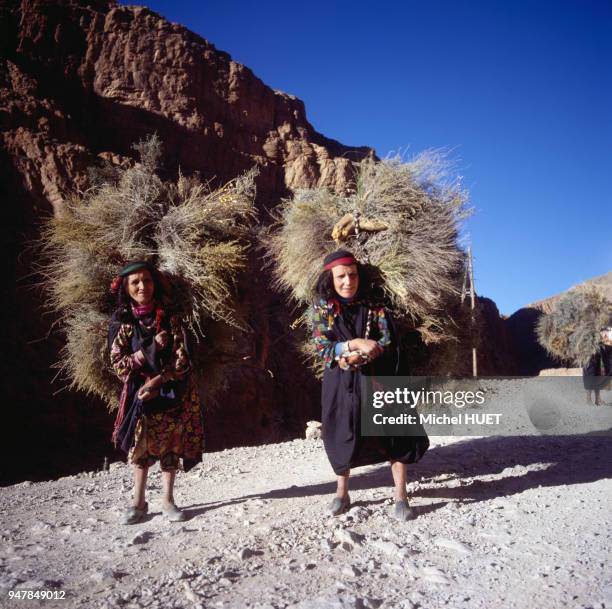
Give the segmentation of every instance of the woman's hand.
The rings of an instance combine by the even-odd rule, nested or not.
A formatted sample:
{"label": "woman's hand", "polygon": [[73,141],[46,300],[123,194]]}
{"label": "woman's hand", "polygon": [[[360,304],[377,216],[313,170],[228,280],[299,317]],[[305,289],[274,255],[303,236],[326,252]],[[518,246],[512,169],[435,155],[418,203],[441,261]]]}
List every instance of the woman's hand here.
{"label": "woman's hand", "polygon": [[370,339],[357,338],[349,340],[350,350],[354,351],[356,350],[360,351],[371,360],[375,359],[383,353],[384,349],[378,342]]}
{"label": "woman's hand", "polygon": [[357,354],[356,355],[352,355],[347,358],[342,358],[346,360],[349,365],[354,366],[360,366],[367,362],[365,362],[361,355]]}
{"label": "woman's hand", "polygon": [[162,331],[158,333],[155,337],[155,341],[158,346],[162,349],[166,347],[168,343],[168,335],[167,331],[163,330]]}
{"label": "woman's hand", "polygon": [[158,396],[161,385],[171,380],[175,377],[171,371],[165,371],[154,377],[148,378],[138,391],[137,397],[142,401],[146,401]]}
{"label": "woman's hand", "polygon": [[348,370],[350,369],[350,365],[348,363],[346,358],[340,358],[338,361],[338,363],[339,367],[343,370]]}
{"label": "woman's hand", "polygon": [[146,383],[139,389],[137,396],[139,400],[146,401],[158,396],[159,392],[158,388],[152,386],[152,385]]}
{"label": "woman's hand", "polygon": [[357,368],[366,363],[368,363],[362,357],[361,355],[352,355],[348,357],[343,357],[338,360],[338,366],[343,370],[348,370]]}
{"label": "woman's hand", "polygon": [[364,353],[361,352],[352,354],[347,357],[343,357],[338,360],[340,368],[344,370],[350,369],[354,369],[359,367],[370,362],[375,357],[369,356],[364,357]]}

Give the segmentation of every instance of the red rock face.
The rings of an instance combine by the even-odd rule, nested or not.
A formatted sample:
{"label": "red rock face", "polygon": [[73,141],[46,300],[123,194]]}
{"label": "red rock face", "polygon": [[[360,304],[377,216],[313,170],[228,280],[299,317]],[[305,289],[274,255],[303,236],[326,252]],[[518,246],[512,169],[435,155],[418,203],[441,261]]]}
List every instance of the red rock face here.
{"label": "red rock face", "polygon": [[185,172],[196,170],[223,181],[257,163],[263,172],[259,181],[260,201],[275,201],[289,189],[322,185],[342,190],[348,182],[351,160],[374,154],[370,148],[350,148],[317,134],[306,119],[303,102],[292,96],[266,87],[251,71],[182,26],[172,24],[144,7],[126,7],[104,2],[75,3],[34,0],[22,2],[19,9],[9,1],[1,7],[3,23],[15,26],[4,62],[2,100],[9,108],[8,132],[3,137],[15,158],[22,152],[32,163],[17,168],[33,190],[32,176],[41,167],[47,168],[41,182],[45,198],[54,203],[61,200],[61,192],[82,184],[82,167],[103,153],[119,159],[130,152],[130,145],[144,134],[157,130],[165,144],[165,163],[169,172],[180,166]]}
{"label": "red rock face", "polygon": [[[111,419],[96,400],[63,392],[55,397],[50,364],[58,359],[60,337],[46,338],[53,320],[41,314],[44,296],[31,288],[36,257],[24,246],[37,235],[37,221],[42,215],[58,212],[64,198],[72,191],[88,187],[87,167],[104,158],[116,164],[131,163],[133,142],[156,131],[164,143],[163,170],[167,176],[198,171],[204,177],[220,183],[255,165],[259,165],[258,206],[268,209],[297,187],[329,186],[341,192],[349,183],[351,161],[374,155],[370,148],[350,148],[317,133],[306,119],[304,104],[297,98],[268,88],[250,70],[182,26],[167,21],[146,8],[121,6],[105,1],[3,0],[0,4],[0,55],[1,192],[6,211],[2,231],[7,282],[3,292],[6,318],[5,353],[12,354],[5,379],[5,398],[14,401],[13,425],[27,432],[34,447],[19,468],[2,474],[3,481],[38,476],[44,468],[36,460],[51,463],[49,473],[96,465],[109,452],[107,442]],[[255,256],[250,274],[240,287],[241,307],[254,331],[238,338],[231,353],[210,352],[227,360],[227,390],[208,413],[208,445],[212,449],[235,444],[277,440],[289,434],[302,433],[306,419],[318,416],[318,388],[304,368],[286,330],[291,320],[282,298],[273,294]],[[20,451],[20,442],[10,449]]]}

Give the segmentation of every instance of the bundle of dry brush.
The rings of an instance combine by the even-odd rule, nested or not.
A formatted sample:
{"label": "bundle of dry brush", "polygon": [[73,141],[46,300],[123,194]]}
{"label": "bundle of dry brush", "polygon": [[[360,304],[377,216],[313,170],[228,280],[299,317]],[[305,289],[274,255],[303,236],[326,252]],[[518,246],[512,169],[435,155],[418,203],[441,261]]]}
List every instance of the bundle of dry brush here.
{"label": "bundle of dry brush", "polygon": [[109,292],[109,284],[128,260],[147,259],[158,268],[167,294],[166,306],[183,314],[196,334],[201,333],[204,320],[220,320],[235,324],[232,301],[233,280],[246,261],[249,233],[248,225],[254,217],[255,171],[251,171],[214,191],[196,177],[179,176],[176,182],[163,182],[157,174],[162,145],[155,135],[134,146],[140,156],[140,162],[123,169],[111,168],[91,172],[92,184],[90,189],[67,200],[60,214],[50,219],[43,228],[41,242],[44,260],[41,272],[51,308],[59,314],[66,341],[58,366],[72,388],[100,396],[114,407],[118,386],[109,366],[106,341],[109,317],[115,304]]}
{"label": "bundle of dry brush", "polygon": [[601,342],[600,331],[604,328],[612,325],[612,302],[606,299],[598,289],[592,289],[587,291],[573,290],[562,296],[549,314],[542,315],[538,321],[536,331],[539,343],[552,355],[562,361],[571,363],[576,366],[583,367],[598,350]]}
{"label": "bundle of dry brush", "polygon": [[[442,153],[427,152],[406,163],[397,158],[379,162],[365,160],[356,167],[354,187],[348,195],[335,194],[326,189],[299,190],[276,210],[274,223],[263,235],[264,246],[275,277],[276,287],[290,294],[299,305],[308,305],[314,300],[316,283],[324,257],[338,248],[348,249],[371,270],[372,281],[382,292],[403,328],[416,330],[426,344],[447,345],[449,350],[438,355],[446,360],[435,373],[453,370],[459,344],[471,343],[469,320],[464,307],[458,306],[465,265],[465,255],[458,243],[459,226],[471,211],[466,206],[467,195],[458,182],[447,180],[449,165]],[[305,345],[305,353],[311,354],[310,347]]]}

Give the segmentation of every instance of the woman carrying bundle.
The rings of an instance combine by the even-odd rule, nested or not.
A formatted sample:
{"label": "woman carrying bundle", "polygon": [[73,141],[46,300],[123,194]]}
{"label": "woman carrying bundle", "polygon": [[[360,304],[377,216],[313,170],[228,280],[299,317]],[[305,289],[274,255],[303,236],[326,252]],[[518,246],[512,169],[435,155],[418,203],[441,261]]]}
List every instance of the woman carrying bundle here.
{"label": "woman carrying bundle", "polygon": [[134,488],[133,505],[125,512],[122,523],[133,524],[143,520],[148,510],[145,494],[148,469],[155,461],[160,460],[163,487],[162,510],[170,521],[183,521],[187,517],[174,503],[173,491],[176,472],[182,457],[184,471],[188,470],[201,460],[203,445],[203,430],[201,409],[186,342],[186,336],[180,317],[165,310],[162,301],[162,290],[156,270],[147,261],[135,261],[124,267],[112,284],[111,289],[117,296],[117,307],[110,322],[109,333],[110,360],[115,373],[123,383],[118,413],[113,434],[113,443],[128,454],[128,462],[133,466]]}
{"label": "woman carrying bundle", "polygon": [[591,357],[587,364],[583,368],[583,385],[587,393],[587,404],[594,404],[591,395],[593,391],[595,395],[594,405],[603,405],[600,396],[601,390],[605,390],[610,388],[612,372],[612,327],[607,326],[600,331],[600,337],[601,341],[598,349]]}
{"label": "woman carrying bundle", "polygon": [[348,250],[339,250],[325,257],[322,271],[317,283],[318,300],[312,305],[312,319],[313,337],[318,353],[325,362],[322,390],[322,422],[324,446],[331,465],[337,476],[337,493],[329,507],[331,515],[339,515],[349,508],[348,482],[351,468],[389,460],[395,485],[395,500],[394,515],[399,521],[415,517],[406,496],[406,464],[418,461],[429,447],[427,434],[407,437],[362,437],[360,433],[361,391],[361,375],[375,371],[378,375],[394,375],[397,368],[397,348],[394,325],[390,312],[384,306],[374,303],[362,267]]}

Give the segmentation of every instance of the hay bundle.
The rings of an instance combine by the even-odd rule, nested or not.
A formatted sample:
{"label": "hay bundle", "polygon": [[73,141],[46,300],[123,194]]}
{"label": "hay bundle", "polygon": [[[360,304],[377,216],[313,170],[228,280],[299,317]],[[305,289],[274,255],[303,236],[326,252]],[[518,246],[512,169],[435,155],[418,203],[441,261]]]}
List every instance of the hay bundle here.
{"label": "hay bundle", "polygon": [[346,197],[324,189],[300,190],[276,210],[274,223],[263,235],[264,246],[275,277],[276,288],[288,292],[299,305],[307,305],[314,299],[316,281],[321,271],[321,262],[326,255],[340,247],[352,251],[356,258],[372,271],[372,281],[379,286],[400,320],[417,329],[424,341],[429,344],[456,337],[457,324],[449,315],[449,304],[458,302],[466,257],[458,245],[458,225],[470,213],[466,206],[466,195],[457,182],[445,181],[449,166],[442,154],[428,151],[407,164],[397,159],[375,162],[366,159],[357,168],[354,188]]}
{"label": "hay bundle", "polygon": [[109,291],[110,282],[127,260],[148,259],[159,269],[164,287],[172,286],[167,306],[180,310],[196,333],[202,333],[201,323],[208,318],[237,324],[231,298],[234,277],[244,264],[249,222],[254,218],[254,180],[256,172],[252,170],[218,190],[212,190],[194,177],[188,178],[180,175],[176,183],[162,181],[156,174],[162,146],[155,135],[135,145],[142,161],[129,168],[106,170],[94,178],[94,184],[88,191],[67,201],[60,215],[49,220],[43,230],[41,242],[45,262],[41,270],[51,309],[57,312],[66,335],[66,342],[58,366],[72,387],[104,398],[110,405],[114,404],[117,385],[108,364],[106,341],[109,316],[115,306]]}
{"label": "hay bundle", "polygon": [[606,299],[598,289],[592,289],[587,291],[579,290],[572,290],[561,297],[552,311],[548,314],[542,315],[538,321],[536,331],[539,343],[554,357],[581,367],[585,366],[598,349],[601,341],[600,332],[604,327],[612,325],[612,302]]}

